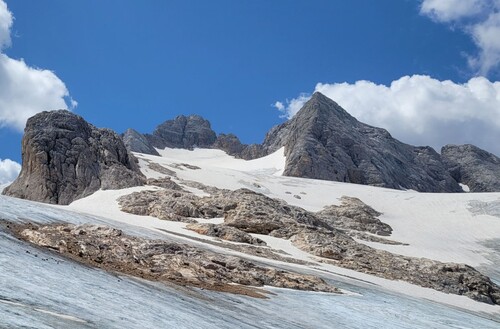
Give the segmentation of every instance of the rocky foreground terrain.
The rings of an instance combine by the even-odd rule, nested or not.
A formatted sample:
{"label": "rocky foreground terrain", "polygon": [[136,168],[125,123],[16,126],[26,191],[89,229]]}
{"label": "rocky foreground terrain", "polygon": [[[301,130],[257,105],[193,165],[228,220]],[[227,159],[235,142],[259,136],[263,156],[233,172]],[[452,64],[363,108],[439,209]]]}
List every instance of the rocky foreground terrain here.
{"label": "rocky foreground terrain", "polygon": [[48,248],[79,262],[111,271],[136,276],[150,280],[192,286],[207,289],[247,295],[254,297],[265,297],[267,291],[255,288],[269,286],[302,290],[340,293],[337,289],[316,276],[294,273],[260,265],[238,257],[211,252],[187,245],[159,240],[152,240],[125,235],[121,230],[105,226],[93,225],[54,224],[50,225],[17,224],[10,223],[10,227],[18,237],[41,247]]}
{"label": "rocky foreground terrain", "polygon": [[[138,215],[148,215],[162,219],[195,223],[197,218],[224,218],[224,224],[189,224],[187,228],[198,232],[230,241],[255,245],[263,245],[249,234],[261,234],[290,240],[298,248],[335,265],[389,279],[406,281],[420,286],[458,295],[464,295],[476,300],[491,304],[500,304],[500,288],[487,277],[471,267],[463,264],[445,263],[427,259],[402,256],[369,247],[355,240],[353,236],[359,238],[358,233],[373,232],[387,237],[393,229],[376,218],[381,214],[357,199],[344,197],[340,206],[330,206],[317,213],[312,213],[278,199],[274,199],[247,189],[241,189],[234,191],[222,190],[211,187],[204,187],[205,192],[210,192],[210,196],[200,197],[185,191],[170,189],[137,192],[121,197],[119,201],[122,210]],[[379,237],[379,242],[385,240]]]}

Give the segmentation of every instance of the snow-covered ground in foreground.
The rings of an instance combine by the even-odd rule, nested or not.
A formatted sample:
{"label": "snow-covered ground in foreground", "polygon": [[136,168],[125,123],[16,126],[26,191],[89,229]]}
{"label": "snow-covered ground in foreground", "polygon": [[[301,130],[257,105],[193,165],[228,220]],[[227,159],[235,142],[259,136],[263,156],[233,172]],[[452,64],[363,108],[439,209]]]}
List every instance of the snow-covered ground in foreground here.
{"label": "snow-covered ground in foreground", "polygon": [[[300,292],[280,289],[269,289],[277,294],[264,300],[197,290],[182,290],[113,275],[66,261],[51,253],[35,249],[0,232],[0,314],[6,326],[92,328],[97,327],[116,328],[170,327],[183,328],[330,328],[334,322],[336,328],[498,328],[500,320],[500,307],[483,304],[462,296],[449,295],[402,282],[392,281],[320,263],[310,268],[246,256],[276,265],[320,275],[350,293],[342,295]],[[148,163],[154,162],[174,171],[179,179],[196,181],[207,185],[231,189],[244,187],[313,211],[321,210],[326,205],[339,204],[339,198],[344,195],[357,197],[383,214],[380,218],[395,229],[390,239],[409,243],[409,247],[367,243],[371,246],[406,255],[470,264],[484,271],[500,284],[500,217],[500,193],[429,194],[299,178],[282,177],[285,161],[283,149],[261,159],[246,161],[231,157],[219,150],[198,149],[194,150],[167,149],[161,151],[162,157],[137,154],[141,168],[147,177],[157,178],[164,175],[148,168]],[[213,240],[185,229],[185,224],[159,220],[152,217],[127,214],[120,211],[116,198],[134,191],[159,188],[149,186],[113,191],[99,191],[68,206],[51,206],[0,196],[0,218],[9,220],[64,221],[75,223],[102,223],[120,228],[131,234],[191,242],[221,252],[232,253],[236,252],[205,244],[202,240]],[[284,250],[292,257],[311,261],[315,258],[293,246],[289,241],[260,235],[272,248]],[[191,188],[193,192],[202,195],[201,191]]]}
{"label": "snow-covered ground in foreground", "polygon": [[[344,289],[356,293],[343,295],[303,292],[284,289],[266,288],[275,294],[264,300],[235,295],[183,288],[148,282],[124,276],[118,276],[69,261],[52,252],[35,248],[8,235],[0,227],[0,303],[1,327],[10,328],[233,328],[357,328],[362,329],[377,328],[414,328],[418,329],[473,328],[496,329],[500,320],[496,315],[454,308],[417,297],[410,297],[372,284],[346,278],[332,278],[332,283]],[[77,223],[90,222],[111,225],[124,229],[128,234],[149,235],[155,238],[162,238],[161,234],[108,219],[87,215],[33,202],[0,196],[0,215],[3,220],[19,221],[28,218],[41,222],[66,221]]]}

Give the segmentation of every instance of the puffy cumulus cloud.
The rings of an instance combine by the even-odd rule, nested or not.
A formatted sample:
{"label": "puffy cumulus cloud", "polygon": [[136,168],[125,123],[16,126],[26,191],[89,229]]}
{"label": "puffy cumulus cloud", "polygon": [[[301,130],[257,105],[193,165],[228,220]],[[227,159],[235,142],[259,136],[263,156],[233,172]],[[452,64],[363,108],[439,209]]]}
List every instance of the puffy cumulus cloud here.
{"label": "puffy cumulus cloud", "polygon": [[500,61],[500,12],[492,14],[484,21],[480,24],[473,25],[468,29],[473,37],[474,41],[481,51],[478,56],[469,58],[469,62],[471,66],[477,69],[480,74],[485,75],[491,70],[499,67]]}
{"label": "puffy cumulus cloud", "polygon": [[423,0],[420,10],[422,14],[429,16],[435,20],[441,22],[450,22],[480,14],[486,7],[488,1],[480,0]]}
{"label": "puffy cumulus cloud", "polygon": [[[326,84],[318,83],[315,89],[335,101],[360,121],[371,125],[385,128],[395,137],[404,142],[416,145],[430,145],[439,151],[442,146],[448,144],[474,144],[500,156],[500,82],[491,82],[487,79],[482,77],[474,77],[464,84],[457,84],[451,81],[439,81],[428,76],[416,75],[403,77],[393,82],[388,86],[367,81],[359,81],[353,84],[345,83]],[[289,118],[296,114],[300,108],[298,104],[304,104],[308,98],[301,94],[299,97],[288,102],[288,106],[282,111]]]}
{"label": "puffy cumulus cloud", "polygon": [[3,54],[0,54],[0,126],[10,126],[22,131],[28,118],[39,112],[44,110],[63,109],[69,108],[65,99],[70,96],[64,83],[52,72],[48,70],[41,70],[30,67],[22,60],[18,60],[12,59]]}
{"label": "puffy cumulus cloud", "polygon": [[0,159],[0,184],[3,184],[11,182],[17,177],[21,169],[21,165],[18,163],[9,159],[5,159],[5,160]]}
{"label": "puffy cumulus cloud", "polygon": [[430,17],[434,20],[439,22],[452,24],[461,28],[470,35],[472,39],[478,48],[479,52],[476,56],[469,56],[469,65],[480,75],[486,76],[493,70],[497,70],[500,65],[500,0],[423,0],[420,9],[420,13]]}
{"label": "puffy cumulus cloud", "polygon": [[[9,126],[21,131],[24,127],[27,119],[37,113],[45,110],[62,109],[71,109],[78,104],[69,97],[69,93],[65,85],[52,71],[30,67],[22,60],[10,58],[3,53],[0,53],[0,127]],[[8,9],[4,1],[0,0],[0,49],[10,46],[11,41],[10,36],[13,19],[12,13]]]}
{"label": "puffy cumulus cloud", "polygon": [[10,31],[13,21],[13,17],[11,13],[8,9],[6,3],[2,0],[0,0],[0,49],[10,45],[11,40],[10,37]]}
{"label": "puffy cumulus cloud", "polygon": [[298,96],[298,97],[291,100],[288,99],[285,101],[286,105],[278,100],[273,106],[281,112],[283,114],[279,117],[288,118],[290,118],[298,112],[307,101],[310,97],[308,94],[304,93]]}

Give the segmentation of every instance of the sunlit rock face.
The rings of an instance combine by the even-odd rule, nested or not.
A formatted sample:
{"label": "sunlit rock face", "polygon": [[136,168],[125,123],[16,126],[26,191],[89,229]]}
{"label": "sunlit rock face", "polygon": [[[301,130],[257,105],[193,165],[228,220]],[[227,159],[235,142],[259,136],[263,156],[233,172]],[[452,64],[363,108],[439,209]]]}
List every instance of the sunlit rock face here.
{"label": "sunlit rock face", "polygon": [[39,113],[28,120],[22,142],[22,168],[19,176],[3,193],[7,195],[35,201],[57,204],[68,204],[77,199],[87,196],[100,189],[117,189],[134,186],[142,185],[145,179],[139,170],[132,155],[128,152],[119,136],[111,130],[97,128],[86,122],[83,118],[68,111],[62,110]]}

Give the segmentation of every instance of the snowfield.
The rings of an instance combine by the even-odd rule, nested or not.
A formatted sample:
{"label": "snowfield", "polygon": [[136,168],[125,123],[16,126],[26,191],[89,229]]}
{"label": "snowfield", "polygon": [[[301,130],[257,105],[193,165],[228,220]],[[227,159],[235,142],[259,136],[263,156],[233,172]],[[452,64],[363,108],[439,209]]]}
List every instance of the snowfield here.
{"label": "snowfield", "polygon": [[[314,262],[313,266],[297,265],[245,255],[245,257],[276,266],[320,275],[345,291],[343,295],[302,292],[283,289],[267,288],[276,294],[265,300],[165,285],[112,274],[80,265],[47,251],[34,248],[9,236],[0,225],[0,312],[2,324],[9,327],[46,328],[139,328],[152,327],[201,328],[406,328],[498,328],[500,324],[500,307],[477,302],[463,296],[450,295],[402,282],[388,280],[318,262],[318,258],[296,248],[287,240],[255,234],[271,248],[285,251],[289,257]],[[473,265],[500,285],[500,193],[437,194],[395,190],[351,184],[280,176],[285,168],[284,149],[263,158],[249,161],[234,158],[219,150],[197,149],[192,151],[180,149],[159,150],[161,157],[135,153],[142,171],[149,179],[165,176],[150,168],[149,164],[154,163],[175,172],[179,184],[186,180],[226,189],[247,188],[312,211],[317,211],[328,205],[337,204],[342,195],[356,197],[383,214],[379,218],[395,230],[389,238],[410,245],[389,245],[359,241],[374,247],[405,255]],[[160,189],[152,186],[118,190],[99,191],[68,206],[54,206],[0,196],[0,218],[13,221],[31,220],[41,222],[64,221],[77,224],[90,222],[114,226],[131,234],[185,242],[224,253],[244,254],[203,242],[214,239],[185,229],[186,224],[120,212],[116,198],[136,191]],[[186,188],[200,196],[206,192],[193,188]],[[205,222],[220,223],[221,218]]]}

